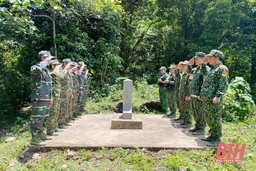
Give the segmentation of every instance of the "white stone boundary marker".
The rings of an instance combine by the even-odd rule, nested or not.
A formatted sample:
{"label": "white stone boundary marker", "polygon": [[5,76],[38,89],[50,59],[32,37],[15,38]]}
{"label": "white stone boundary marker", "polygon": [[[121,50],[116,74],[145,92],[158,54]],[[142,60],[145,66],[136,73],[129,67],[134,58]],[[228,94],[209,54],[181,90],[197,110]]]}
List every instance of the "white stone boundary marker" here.
{"label": "white stone boundary marker", "polygon": [[123,112],[122,119],[132,119],[132,87],[133,81],[129,79],[127,79],[123,81]]}
{"label": "white stone boundary marker", "polygon": [[127,79],[123,81],[123,115],[119,117],[117,116],[113,117],[113,118],[111,122],[111,129],[142,129],[142,122],[140,119],[136,119],[132,118],[132,87],[133,81],[129,79]]}

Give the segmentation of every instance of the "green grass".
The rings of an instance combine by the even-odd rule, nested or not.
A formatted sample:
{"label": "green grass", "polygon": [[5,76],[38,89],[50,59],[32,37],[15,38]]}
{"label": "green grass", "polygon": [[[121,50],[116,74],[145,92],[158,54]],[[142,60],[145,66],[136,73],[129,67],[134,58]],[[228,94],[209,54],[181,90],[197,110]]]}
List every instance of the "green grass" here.
{"label": "green grass", "polygon": [[[25,153],[25,158],[19,158],[20,154],[27,148],[30,139],[30,135],[26,125],[21,128],[22,131],[17,131],[17,125],[12,126],[16,129],[11,129],[9,133],[0,141],[0,171],[4,170],[13,171],[21,170],[28,171],[32,170],[39,171],[58,171],[77,170],[116,171],[120,170],[124,171],[139,170],[149,171],[154,170],[162,171],[177,170],[200,171],[234,171],[238,170],[247,171],[251,171],[256,170],[256,116],[255,116],[242,122],[223,122],[223,143],[229,143],[246,144],[245,156],[242,163],[215,163],[216,153],[216,149],[196,150],[187,150],[183,149],[177,150],[171,150],[149,151],[146,149],[142,149],[136,148],[132,149],[116,148],[112,149],[104,148],[94,151],[82,149],[74,151],[68,149],[36,152]],[[122,90],[105,98],[100,99],[96,102],[95,100],[88,101],[87,106],[87,110],[94,114],[101,113],[113,113],[113,108],[122,100],[121,98]],[[140,86],[134,90],[133,96],[134,100],[133,102],[136,107],[146,102],[153,101],[158,101],[158,92],[156,86],[147,86],[144,91]],[[17,139],[9,143],[5,141],[10,137],[14,137]],[[20,123],[25,124],[20,118]]]}

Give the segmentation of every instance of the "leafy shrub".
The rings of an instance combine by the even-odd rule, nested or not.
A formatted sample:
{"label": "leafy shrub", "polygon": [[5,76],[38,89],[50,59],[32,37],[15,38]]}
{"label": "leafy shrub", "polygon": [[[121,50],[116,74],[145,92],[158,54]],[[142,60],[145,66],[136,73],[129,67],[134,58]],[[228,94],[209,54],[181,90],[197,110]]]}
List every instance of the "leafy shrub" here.
{"label": "leafy shrub", "polygon": [[227,92],[224,97],[223,103],[224,107],[224,116],[223,116],[227,121],[231,121],[239,119],[239,120],[243,120],[247,117],[252,116],[255,109],[255,104],[250,94],[251,90],[249,84],[245,81],[243,77],[235,77],[235,79],[231,80]]}

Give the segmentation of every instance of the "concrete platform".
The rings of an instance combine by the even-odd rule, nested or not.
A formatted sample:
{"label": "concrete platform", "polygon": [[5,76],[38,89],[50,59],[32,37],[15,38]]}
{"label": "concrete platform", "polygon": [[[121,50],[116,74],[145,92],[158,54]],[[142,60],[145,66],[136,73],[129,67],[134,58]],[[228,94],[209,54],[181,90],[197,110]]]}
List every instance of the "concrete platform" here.
{"label": "concrete platform", "polygon": [[178,124],[172,121],[173,120],[162,115],[153,115],[133,114],[133,117],[142,120],[143,124],[143,129],[111,129],[111,120],[117,116],[121,116],[123,114],[90,114],[83,116],[74,122],[69,128],[64,130],[63,132],[59,132],[59,136],[54,136],[52,140],[46,140],[46,146],[42,149],[61,148],[70,148],[79,149],[77,148],[95,149],[103,147],[107,147],[111,148],[116,147],[131,148],[135,147],[153,149],[180,149],[178,148],[187,149],[201,149],[206,148],[206,142],[199,140],[204,136],[195,136],[188,132],[188,129],[183,128]]}

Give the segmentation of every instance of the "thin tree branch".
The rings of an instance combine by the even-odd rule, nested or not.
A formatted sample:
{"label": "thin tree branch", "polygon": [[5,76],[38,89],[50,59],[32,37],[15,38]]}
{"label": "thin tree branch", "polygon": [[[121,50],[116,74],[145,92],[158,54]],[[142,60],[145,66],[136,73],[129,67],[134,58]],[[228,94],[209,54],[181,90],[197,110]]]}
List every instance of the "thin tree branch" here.
{"label": "thin tree branch", "polygon": [[50,17],[46,15],[32,15],[31,13],[31,16],[36,17],[42,17],[47,18],[51,20],[53,23],[53,19]]}

